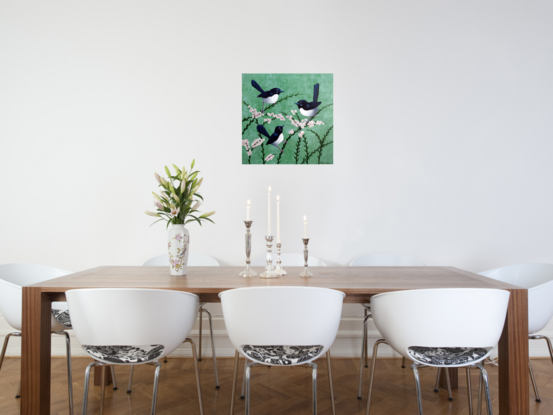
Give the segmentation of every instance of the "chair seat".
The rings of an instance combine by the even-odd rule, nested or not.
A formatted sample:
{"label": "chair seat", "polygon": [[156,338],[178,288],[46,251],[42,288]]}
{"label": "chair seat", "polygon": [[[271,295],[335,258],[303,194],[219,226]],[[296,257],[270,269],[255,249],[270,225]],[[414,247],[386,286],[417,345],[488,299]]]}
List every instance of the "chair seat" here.
{"label": "chair seat", "polygon": [[151,362],[157,359],[163,353],[164,347],[163,345],[151,345],[127,346],[123,345],[119,346],[98,346],[82,345],[83,349],[92,357],[101,361],[119,364],[131,364]]}
{"label": "chair seat", "polygon": [[63,326],[67,328],[72,329],[71,321],[70,317],[69,312],[68,310],[64,310],[52,309],[52,314],[56,321]]}
{"label": "chair seat", "polygon": [[323,347],[318,345],[310,346],[298,346],[276,345],[263,346],[255,345],[244,345],[242,348],[243,352],[252,360],[262,363],[266,363],[274,365],[293,365],[312,360],[322,353]]}
{"label": "chair seat", "polygon": [[414,346],[407,349],[409,356],[416,361],[425,364],[440,366],[461,365],[476,362],[483,359],[488,354],[488,350],[483,348],[463,348],[465,347],[451,348],[446,347],[444,348],[422,347]]}

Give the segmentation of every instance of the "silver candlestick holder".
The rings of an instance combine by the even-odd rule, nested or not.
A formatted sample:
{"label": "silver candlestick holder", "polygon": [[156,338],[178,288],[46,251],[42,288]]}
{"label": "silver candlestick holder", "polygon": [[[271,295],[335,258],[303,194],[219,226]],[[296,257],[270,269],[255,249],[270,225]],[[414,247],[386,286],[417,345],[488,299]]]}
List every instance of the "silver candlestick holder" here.
{"label": "silver candlestick holder", "polygon": [[260,274],[260,278],[264,278],[268,279],[273,278],[277,278],[281,276],[275,272],[275,269],[272,264],[272,242],[274,238],[271,234],[265,237],[265,238],[267,242],[267,264],[265,272],[264,272]]}
{"label": "silver candlestick holder", "polygon": [[246,266],[245,270],[240,273],[239,276],[246,277],[254,277],[258,275],[255,271],[252,270],[250,265],[251,263],[250,254],[251,256],[251,237],[250,228],[253,222],[254,221],[244,221],[246,228],[245,242],[246,254]]}
{"label": "silver candlestick holder", "polygon": [[302,238],[302,240],[304,244],[304,269],[300,275],[302,277],[310,277],[314,275],[308,271],[308,246],[309,238]]}
{"label": "silver candlestick holder", "polygon": [[281,263],[281,243],[277,243],[276,245],[277,251],[277,255],[275,271],[277,273],[280,275],[285,275],[288,273],[282,268]]}

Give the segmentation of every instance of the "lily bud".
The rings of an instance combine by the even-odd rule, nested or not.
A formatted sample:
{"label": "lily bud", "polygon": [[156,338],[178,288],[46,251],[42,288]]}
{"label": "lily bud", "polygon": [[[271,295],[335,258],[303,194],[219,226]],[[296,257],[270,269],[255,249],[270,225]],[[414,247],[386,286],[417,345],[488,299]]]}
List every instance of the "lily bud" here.
{"label": "lily bud", "polygon": [[157,217],[162,217],[158,214],[153,212],[147,211],[145,211],[146,214],[150,216]]}
{"label": "lily bud", "polygon": [[198,201],[192,208],[192,210],[198,210],[198,209],[202,204],[202,202]]}
{"label": "lily bud", "polygon": [[194,167],[195,163],[195,159],[193,159],[191,166],[191,171]]}
{"label": "lily bud", "polygon": [[166,187],[168,183],[163,177],[160,177],[161,183],[162,185]]}
{"label": "lily bud", "polygon": [[206,218],[216,213],[214,212],[216,211],[211,211],[213,212],[209,212],[201,215],[199,218]]}
{"label": "lily bud", "polygon": [[186,187],[186,181],[183,180],[181,184],[180,191],[181,189],[181,193],[184,192],[184,191]]}
{"label": "lily bud", "polygon": [[159,184],[161,184],[161,180],[159,175],[156,173],[155,172],[155,177]]}
{"label": "lily bud", "polygon": [[171,175],[170,171],[167,166],[165,166],[165,170],[168,176],[172,176]]}
{"label": "lily bud", "polygon": [[176,193],[173,193],[173,198],[179,203],[180,203],[180,199],[178,197]]}
{"label": "lily bud", "polygon": [[201,185],[203,181],[203,178],[201,178],[198,182],[197,184],[197,188],[199,188]]}
{"label": "lily bud", "polygon": [[153,196],[159,201],[161,201],[160,197],[154,192],[152,192]]}
{"label": "lily bud", "polygon": [[177,176],[181,174],[181,172],[179,168],[175,165],[173,163],[174,170],[175,168],[176,174]]}

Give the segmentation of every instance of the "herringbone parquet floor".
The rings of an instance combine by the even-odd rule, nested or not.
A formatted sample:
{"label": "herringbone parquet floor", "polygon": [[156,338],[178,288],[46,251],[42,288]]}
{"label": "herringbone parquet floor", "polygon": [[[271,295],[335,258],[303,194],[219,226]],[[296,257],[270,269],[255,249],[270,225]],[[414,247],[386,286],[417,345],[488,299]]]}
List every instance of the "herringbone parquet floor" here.
{"label": "herringbone parquet floor", "polygon": [[[311,392],[310,369],[306,367],[284,368],[253,367],[252,372],[252,390],[251,411],[253,415],[311,414]],[[401,369],[400,360],[380,359],[377,364],[371,414],[400,415],[417,413],[413,374],[410,368]],[[179,414],[199,414],[192,359],[170,358],[162,367],[157,409],[158,415]],[[126,393],[129,370],[120,366],[116,368],[119,390],[114,391],[106,387],[105,415],[149,414],[152,394],[153,376],[153,366],[140,366],[135,369],[132,395]],[[357,401],[358,359],[346,358],[333,358],[332,365],[337,414],[352,415],[364,415],[368,374],[365,375],[365,387],[363,401]],[[211,359],[206,358],[200,364],[202,387],[205,415],[229,415],[232,382],[233,358],[218,358],[220,389],[215,390]],[[468,414],[465,371],[459,371],[459,389],[453,391],[454,401],[448,401],[446,390],[434,394],[435,369],[421,369],[421,381],[423,393],[423,406],[425,415],[445,415]],[[20,359],[10,358],[5,360],[0,375],[0,415],[19,415],[19,400],[14,398],[20,378]],[[542,403],[534,403],[533,396],[529,403],[532,415],[553,414],[553,366],[549,359],[534,359],[533,363],[535,375],[539,385]],[[64,358],[52,358],[52,415],[68,415],[67,390],[65,362]],[[73,358],[73,367],[75,415],[81,414],[85,366],[91,361],[85,358]],[[326,360],[319,359],[318,395],[319,415],[331,415]],[[89,414],[99,414],[99,387],[91,387],[89,398]],[[494,410],[497,414],[497,367],[486,365],[490,373]],[[476,403],[477,387],[477,374],[475,370],[472,377],[473,395]],[[244,410],[244,401],[238,398],[235,413],[242,414]],[[243,374],[239,371],[239,383]]]}

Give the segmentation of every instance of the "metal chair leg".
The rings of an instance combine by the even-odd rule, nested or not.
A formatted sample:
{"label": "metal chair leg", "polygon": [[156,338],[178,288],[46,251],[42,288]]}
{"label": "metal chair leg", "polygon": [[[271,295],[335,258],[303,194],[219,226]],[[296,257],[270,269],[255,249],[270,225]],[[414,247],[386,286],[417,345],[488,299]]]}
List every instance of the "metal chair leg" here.
{"label": "metal chair leg", "polygon": [[[365,355],[364,366],[366,368],[368,368],[368,330],[364,330],[364,346],[365,344],[364,351],[364,357]],[[369,311],[366,307],[365,310],[365,314],[364,312],[365,317],[364,321],[364,325],[366,325],[367,321],[368,321]]]}
{"label": "metal chair leg", "polygon": [[406,362],[406,358],[404,356],[402,359],[402,363],[401,367],[403,368],[407,367],[405,366]]}
{"label": "metal chair leg", "polygon": [[106,366],[102,364],[101,369],[101,389],[100,408],[100,415],[103,415],[104,406],[105,390],[105,378]]}
{"label": "metal chair leg", "polygon": [[82,415],[86,415],[87,413],[87,405],[89,389],[90,372],[92,368],[93,367],[97,365],[98,363],[94,361],[88,365],[85,371],[84,391],[83,398],[82,411]]}
{"label": "metal chair leg", "polygon": [[[6,352],[10,337],[15,336],[20,337],[22,333],[18,332],[13,332],[15,333],[10,333],[6,335],[0,357],[0,369],[1,369],[4,359],[5,354]],[[15,397],[16,399],[20,397],[20,392],[21,384],[20,382],[19,388],[17,392]]]}
{"label": "metal chair leg", "polygon": [[132,382],[134,369],[134,365],[132,365],[130,371],[128,385],[127,394],[133,393],[132,392]]}
{"label": "metal chair leg", "polygon": [[312,389],[313,411],[313,415],[317,415],[317,364],[313,362],[312,362],[308,364],[312,366]]}
{"label": "metal chair leg", "polygon": [[418,370],[418,366],[415,362],[411,367],[413,371],[415,379],[418,405],[418,409],[419,415],[423,415],[422,406],[421,390],[420,385],[420,380]]}
{"label": "metal chair leg", "polygon": [[244,375],[246,380],[245,395],[245,415],[249,415],[250,403],[250,380],[251,368],[254,364],[255,363],[251,362],[246,364],[245,375]]}
{"label": "metal chair leg", "polygon": [[489,383],[488,374],[486,370],[482,364],[477,365],[480,370],[484,385],[485,389],[488,412],[488,415],[493,415],[492,410],[490,392],[489,387]]}
{"label": "metal chair leg", "polygon": [[528,362],[529,366],[530,377],[531,379],[535,395],[535,401],[537,402],[541,402],[540,396],[539,395],[537,386],[535,380],[533,370],[530,359]]}
{"label": "metal chair leg", "polygon": [[378,346],[381,344],[387,344],[385,340],[384,339],[380,339],[375,342],[373,349],[373,354],[372,359],[370,376],[369,383],[369,389],[367,399],[367,403],[365,415],[369,415],[369,411],[372,391],[373,382],[377,356]]}
{"label": "metal chair leg", "polygon": [[217,364],[215,346],[214,341],[214,337],[212,323],[212,316],[209,310],[205,309],[203,310],[208,314],[210,329],[211,341],[211,345],[213,360],[215,376],[216,385],[216,389],[220,389],[218,378]]}
{"label": "metal chair leg", "polygon": [[111,366],[111,372],[113,384],[113,390],[118,390],[118,388],[116,380],[115,370],[114,367],[116,366]]}
{"label": "metal chair leg", "polygon": [[467,392],[469,411],[469,415],[473,415],[472,396],[471,382],[470,371],[470,367],[466,367],[467,387]]}
{"label": "metal chair leg", "polygon": [[199,344],[198,342],[199,350],[199,361],[203,360],[202,359],[202,330],[203,314],[202,314],[204,310],[203,307],[204,303],[200,303],[199,314]]}
{"label": "metal chair leg", "polygon": [[439,384],[441,372],[442,367],[438,367],[437,372],[436,382],[435,385],[434,392],[438,393],[439,391]]}
{"label": "metal chair leg", "polygon": [[335,402],[333,390],[333,382],[332,378],[331,361],[330,350],[328,350],[326,354],[327,358],[328,375],[329,381],[329,386],[331,399],[332,409],[332,415],[336,415],[335,408]]}
{"label": "metal chair leg", "polygon": [[17,399],[21,397],[21,379],[20,381],[17,392],[15,398]]}
{"label": "metal chair leg", "polygon": [[66,354],[67,362],[68,384],[69,406],[70,415],[74,415],[73,404],[73,399],[72,376],[71,353],[70,335],[66,331],[62,331],[55,334],[64,335],[66,339]]}
{"label": "metal chair leg", "polygon": [[244,371],[242,385],[241,395],[240,399],[245,399],[245,394],[246,380],[245,373],[248,362],[247,358],[246,360],[245,358],[244,367]]}
{"label": "metal chair leg", "polygon": [[481,415],[482,398],[483,382],[482,375],[480,372],[479,379],[478,399],[477,406],[477,415]]}
{"label": "metal chair leg", "polygon": [[236,392],[237,375],[239,363],[239,353],[236,349],[235,356],[234,370],[233,377],[232,389],[231,400],[231,404],[230,415],[233,415],[234,411],[235,396]]}
{"label": "metal chair leg", "polygon": [[157,398],[159,381],[159,377],[162,364],[157,361],[153,363],[155,366],[155,375],[154,380],[153,395],[152,400],[151,415],[155,415],[156,410]]}
{"label": "metal chair leg", "polygon": [[362,350],[360,364],[359,376],[358,399],[361,400],[362,398],[362,392],[363,372],[364,363],[368,353],[366,349],[367,347],[368,336],[367,331],[367,322],[369,317],[367,314],[364,319],[363,326]]}
{"label": "metal chair leg", "polygon": [[198,365],[198,361],[202,359],[197,358],[195,342],[190,338],[188,338],[183,342],[185,343],[187,342],[191,344],[193,355],[193,359],[194,363],[195,371],[197,386],[198,395],[200,411],[200,415],[204,415],[203,404],[200,379]]}
{"label": "metal chair leg", "polygon": [[449,369],[447,368],[445,368],[447,389],[448,391],[448,399],[449,401],[453,401],[451,387],[450,382]]}

